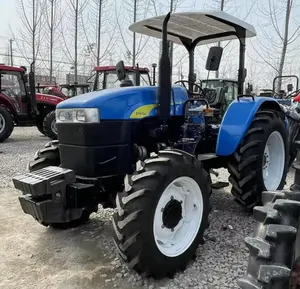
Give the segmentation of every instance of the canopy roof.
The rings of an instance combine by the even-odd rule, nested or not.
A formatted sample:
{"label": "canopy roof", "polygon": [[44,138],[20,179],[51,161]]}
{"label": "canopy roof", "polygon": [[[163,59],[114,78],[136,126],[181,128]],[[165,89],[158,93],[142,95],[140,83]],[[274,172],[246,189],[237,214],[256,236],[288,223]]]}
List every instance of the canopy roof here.
{"label": "canopy roof", "polygon": [[[243,29],[246,33],[246,37],[252,37],[256,36],[256,29],[250,24],[226,13],[222,11],[200,11],[198,12],[192,12],[172,13],[168,25],[168,40],[178,44],[183,44],[181,39],[191,42],[201,37],[200,45],[235,39],[241,36],[236,34],[236,28]],[[161,39],[162,35],[162,26],[165,15],[161,15],[134,23],[129,28],[131,31],[145,35]]]}

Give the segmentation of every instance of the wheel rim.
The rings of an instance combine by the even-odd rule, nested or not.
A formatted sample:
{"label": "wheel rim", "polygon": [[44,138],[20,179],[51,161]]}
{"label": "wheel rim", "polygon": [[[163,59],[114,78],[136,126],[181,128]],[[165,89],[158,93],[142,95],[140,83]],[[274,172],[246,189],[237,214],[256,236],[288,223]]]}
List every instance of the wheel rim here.
{"label": "wheel rim", "polygon": [[56,120],[53,120],[51,123],[51,129],[53,132],[54,133],[57,135],[57,129],[56,124]]}
{"label": "wheel rim", "polygon": [[268,139],[264,150],[263,163],[263,177],[264,183],[266,190],[277,190],[281,182],[285,164],[285,147],[283,139],[281,135],[278,131],[273,131],[270,135]]}
{"label": "wheel rim", "polygon": [[2,114],[0,114],[0,133],[2,133],[4,131],[5,127],[5,120]]}
{"label": "wheel rim", "polygon": [[198,233],[202,221],[203,209],[203,202],[202,193],[200,188],[196,181],[189,177],[183,176],[172,181],[162,194],[159,200],[155,211],[153,225],[153,230],[155,242],[157,247],[161,253],[168,257],[176,257],[182,254],[190,247]]}

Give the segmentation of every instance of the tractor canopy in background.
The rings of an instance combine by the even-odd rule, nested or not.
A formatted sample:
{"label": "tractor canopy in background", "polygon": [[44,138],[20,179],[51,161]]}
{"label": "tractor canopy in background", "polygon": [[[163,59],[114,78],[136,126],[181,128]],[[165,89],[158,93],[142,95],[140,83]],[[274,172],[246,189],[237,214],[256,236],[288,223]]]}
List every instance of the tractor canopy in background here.
{"label": "tractor canopy in background", "polygon": [[[31,215],[43,225],[55,228],[70,228],[88,221],[90,214],[98,210],[98,206],[117,208],[113,217],[114,241],[122,259],[140,274],[156,278],[171,277],[177,272],[184,269],[195,253],[209,225],[208,219],[211,208],[212,181],[210,177],[211,168],[228,168],[233,194],[237,202],[249,209],[260,203],[262,191],[283,189],[289,164],[288,121],[278,102],[274,98],[243,95],[246,74],[245,63],[246,38],[255,36],[256,32],[253,26],[222,11],[195,11],[162,15],[140,21],[129,26],[132,32],[162,39],[162,52],[160,61],[158,86],[135,86],[134,80],[126,79],[126,68],[122,62],[112,70],[123,87],[104,89],[68,99],[58,105],[56,111],[58,141],[51,142],[37,152],[34,159],[29,165],[30,173],[13,178],[14,186],[22,192],[19,200],[24,212]],[[194,66],[194,52],[197,45],[215,42],[237,39],[240,47],[237,87],[238,96],[228,107],[223,117],[220,117],[220,95],[215,88],[203,87],[195,83]],[[168,41],[185,46],[189,55],[189,78],[172,85]],[[209,72],[218,70],[222,55],[222,47],[211,47],[205,67]]]}
{"label": "tractor canopy in background", "polygon": [[52,139],[56,139],[57,135],[55,120],[55,109],[57,104],[66,99],[63,95],[58,96],[45,94],[36,92],[35,85],[34,73],[31,65],[31,69],[29,75],[26,74],[26,67],[13,67],[4,65],[0,65],[0,142],[5,141],[11,134],[15,125],[20,126],[29,126],[36,125],[40,132]]}

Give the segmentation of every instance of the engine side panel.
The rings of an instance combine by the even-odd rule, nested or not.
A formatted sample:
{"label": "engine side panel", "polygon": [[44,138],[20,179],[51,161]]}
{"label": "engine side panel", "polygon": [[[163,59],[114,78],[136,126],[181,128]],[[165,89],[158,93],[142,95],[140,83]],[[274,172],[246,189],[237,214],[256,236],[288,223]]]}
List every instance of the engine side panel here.
{"label": "engine side panel", "polygon": [[278,106],[278,110],[280,110],[280,107],[278,103],[275,99],[266,97],[255,97],[254,101],[250,98],[240,98],[240,101],[236,100],[231,103],[226,112],[222,121],[217,141],[216,152],[217,156],[228,156],[235,152],[235,151],[242,140],[250,125],[256,112],[261,106],[273,108]]}

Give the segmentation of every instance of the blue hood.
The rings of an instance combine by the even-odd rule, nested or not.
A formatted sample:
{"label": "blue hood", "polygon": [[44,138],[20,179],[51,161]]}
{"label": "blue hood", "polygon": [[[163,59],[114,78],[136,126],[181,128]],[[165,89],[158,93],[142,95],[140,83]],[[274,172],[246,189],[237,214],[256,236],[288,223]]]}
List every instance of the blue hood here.
{"label": "blue hood", "polygon": [[[84,108],[98,108],[100,111],[100,119],[126,119],[147,117],[156,115],[156,107],[158,103],[157,96],[157,87],[151,86],[146,87],[138,86],[133,86],[129,87],[107,89],[96,91],[81,95],[65,100],[57,105],[57,109]],[[174,86],[173,88],[176,104],[182,104],[187,98],[186,90],[182,87],[178,86]],[[141,117],[137,117],[137,113],[133,118],[133,112],[137,111],[137,109],[142,110]]]}

